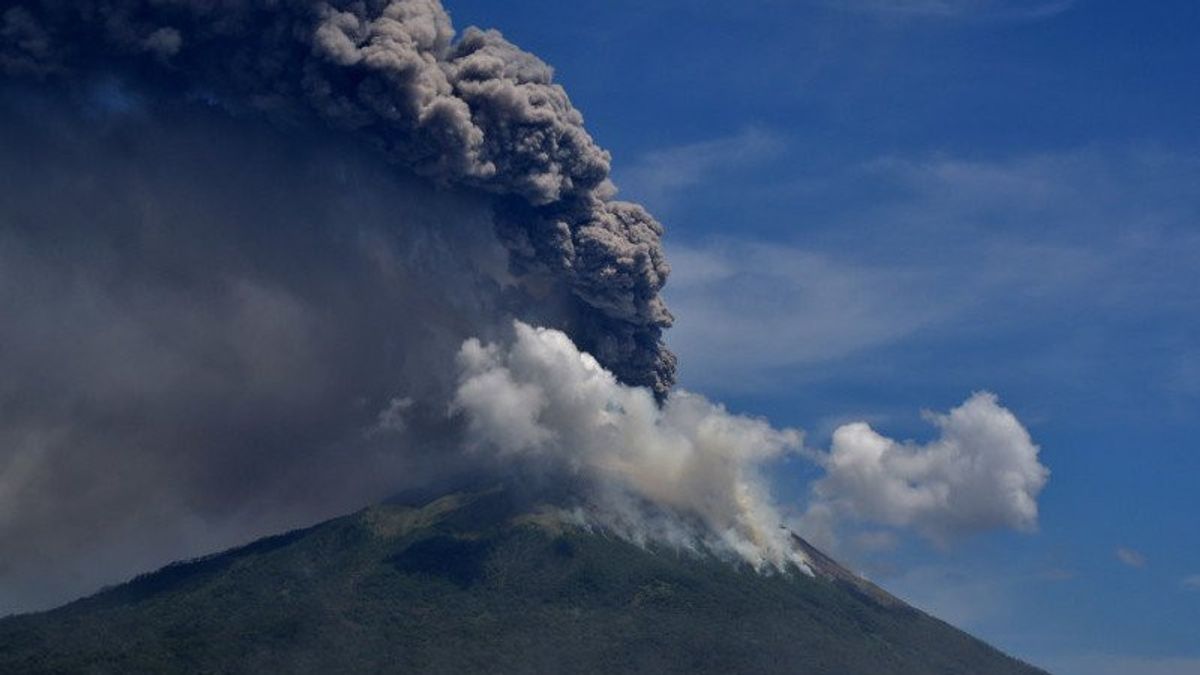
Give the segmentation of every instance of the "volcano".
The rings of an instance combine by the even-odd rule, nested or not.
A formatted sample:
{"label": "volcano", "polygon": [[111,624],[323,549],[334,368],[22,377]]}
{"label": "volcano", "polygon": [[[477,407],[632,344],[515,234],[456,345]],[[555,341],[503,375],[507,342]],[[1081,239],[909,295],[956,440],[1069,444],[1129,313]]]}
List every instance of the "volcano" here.
{"label": "volcano", "polygon": [[410,495],[305,529],[267,538],[223,553],[175,564],[51,611],[0,619],[0,673],[274,672],[537,673],[567,672],[885,674],[1037,675],[1043,673],[910,606],[838,564],[797,536],[794,541],[810,562],[810,571],[761,571],[718,555],[635,543],[593,528],[561,507],[501,486],[441,495]]}

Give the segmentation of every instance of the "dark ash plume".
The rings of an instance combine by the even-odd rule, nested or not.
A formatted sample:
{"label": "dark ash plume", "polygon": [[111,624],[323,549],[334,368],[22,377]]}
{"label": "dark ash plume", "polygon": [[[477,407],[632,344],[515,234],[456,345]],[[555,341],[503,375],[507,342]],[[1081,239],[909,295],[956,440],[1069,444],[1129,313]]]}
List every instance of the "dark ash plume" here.
{"label": "dark ash plume", "polygon": [[576,305],[563,326],[575,341],[629,384],[649,386],[662,397],[674,382],[674,358],[661,343],[661,333],[672,321],[659,295],[669,270],[660,245],[662,227],[639,206],[612,199],[608,153],[595,144],[549,66],[505,40],[498,32],[469,29],[456,41],[448,14],[436,0],[277,1],[25,0],[7,8],[0,19],[0,64],[7,73],[69,78],[114,72],[145,79],[176,95],[215,103],[237,114],[258,113],[288,124],[314,118],[368,140],[394,163],[443,184],[477,188],[497,196],[496,225],[520,275],[541,275],[568,289]]}
{"label": "dark ash plume", "polygon": [[627,383],[649,386],[662,398],[674,381],[674,359],[660,341],[671,319],[658,294],[669,272],[660,247],[661,227],[641,207],[613,200],[608,154],[596,144],[548,66],[490,31],[468,30],[456,40],[448,16],[436,1],[320,2],[293,0],[21,0],[0,4],[0,436],[0,613],[45,607],[145,569],[328,517],[462,471],[501,471],[462,454],[462,422],[446,413],[457,386],[456,354],[466,339],[502,340],[516,320],[562,329]]}

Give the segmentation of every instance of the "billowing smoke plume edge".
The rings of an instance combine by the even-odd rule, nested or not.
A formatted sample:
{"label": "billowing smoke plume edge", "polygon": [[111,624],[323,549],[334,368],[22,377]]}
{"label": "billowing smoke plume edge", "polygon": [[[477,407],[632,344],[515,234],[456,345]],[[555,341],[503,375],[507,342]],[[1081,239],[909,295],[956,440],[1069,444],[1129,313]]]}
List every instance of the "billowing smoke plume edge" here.
{"label": "billowing smoke plume edge", "polygon": [[457,40],[449,16],[437,0],[412,0],[228,2],[128,0],[124,2],[24,0],[0,13],[0,68],[7,74],[78,79],[114,73],[153,80],[163,91],[225,107],[235,113],[264,115],[284,123],[311,117],[367,140],[397,165],[443,184],[476,188],[497,196],[496,227],[518,273],[545,275],[566,287],[578,308],[566,327],[574,340],[627,383],[649,387],[662,399],[675,381],[675,358],[662,343],[662,332],[673,320],[659,294],[670,271],[661,247],[662,227],[641,206],[617,200],[609,177],[610,155],[595,143],[548,64],[508,42],[499,32],[468,28]]}
{"label": "billowing smoke plume edge", "polygon": [[467,450],[499,463],[528,462],[575,486],[575,521],[607,531],[639,544],[664,543],[679,548],[718,554],[746,562],[761,571],[809,570],[807,559],[783,527],[784,517],[772,497],[765,469],[770,463],[801,452],[803,436],[799,430],[774,428],[765,420],[732,413],[700,395],[677,389],[660,407],[648,389],[622,384],[592,356],[578,349],[563,332],[514,321],[512,338],[495,343],[469,338],[458,353],[459,383],[450,410],[464,419]]}

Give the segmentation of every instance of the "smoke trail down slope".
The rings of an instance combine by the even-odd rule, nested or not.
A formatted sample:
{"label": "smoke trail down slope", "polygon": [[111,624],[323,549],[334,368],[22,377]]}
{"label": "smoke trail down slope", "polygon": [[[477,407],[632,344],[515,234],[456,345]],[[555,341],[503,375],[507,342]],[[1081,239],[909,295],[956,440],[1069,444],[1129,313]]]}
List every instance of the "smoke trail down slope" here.
{"label": "smoke trail down slope", "polygon": [[659,339],[672,320],[659,294],[669,271],[660,243],[663,228],[639,205],[612,200],[615,190],[608,180],[610,157],[583,128],[583,120],[545,63],[508,42],[498,32],[469,29],[456,41],[448,14],[436,0],[213,2],[193,0],[166,3],[149,0],[119,2],[30,0],[9,7],[0,18],[0,65],[9,73],[73,78],[114,71],[144,79],[175,96],[203,99],[239,114],[254,113],[292,122],[315,118],[336,129],[346,130],[382,149],[390,161],[443,184],[474,187],[498,195],[497,227],[521,271],[545,274],[569,288],[578,305],[568,327],[575,340],[628,383],[649,386],[662,397],[674,382],[674,359]]}
{"label": "smoke trail down slope", "polygon": [[804,556],[793,544],[761,471],[762,465],[800,451],[803,435],[795,429],[775,429],[764,420],[735,415],[697,395],[677,390],[660,408],[646,389],[622,385],[591,356],[578,350],[564,333],[517,322],[510,344],[466,340],[459,354],[460,379],[453,407],[467,417],[468,442],[479,452],[492,453],[502,459],[527,459],[583,479],[584,498],[599,506],[584,513],[584,519],[636,541],[667,541],[689,549],[703,544],[708,550],[734,555],[760,568],[807,568]]}
{"label": "smoke trail down slope", "polygon": [[0,434],[0,610],[69,597],[143,569],[350,510],[461,466],[454,427],[445,417],[457,346],[471,335],[492,335],[515,316],[557,323],[558,307],[529,297],[507,272],[508,253],[496,239],[488,197],[464,190],[434,190],[424,179],[399,174],[365,151],[328,134],[245,123],[215,110],[132,108],[112,111],[114,93],[83,106],[51,96],[0,90],[0,185]]}

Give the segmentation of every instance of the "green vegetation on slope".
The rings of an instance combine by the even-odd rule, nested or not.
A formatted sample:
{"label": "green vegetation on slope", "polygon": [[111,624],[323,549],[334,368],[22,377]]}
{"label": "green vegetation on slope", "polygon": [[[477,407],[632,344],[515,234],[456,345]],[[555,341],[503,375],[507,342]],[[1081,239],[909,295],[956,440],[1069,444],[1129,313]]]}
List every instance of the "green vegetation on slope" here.
{"label": "green vegetation on slope", "polygon": [[568,527],[523,507],[505,490],[447,496],[419,508],[388,504],[208,558],[172,566],[51,612],[0,620],[0,673],[314,672],[544,673],[565,672],[891,674],[1035,675],[1039,672],[908,606],[885,602],[847,582],[801,575],[762,575],[714,558],[638,547],[621,540]]}

